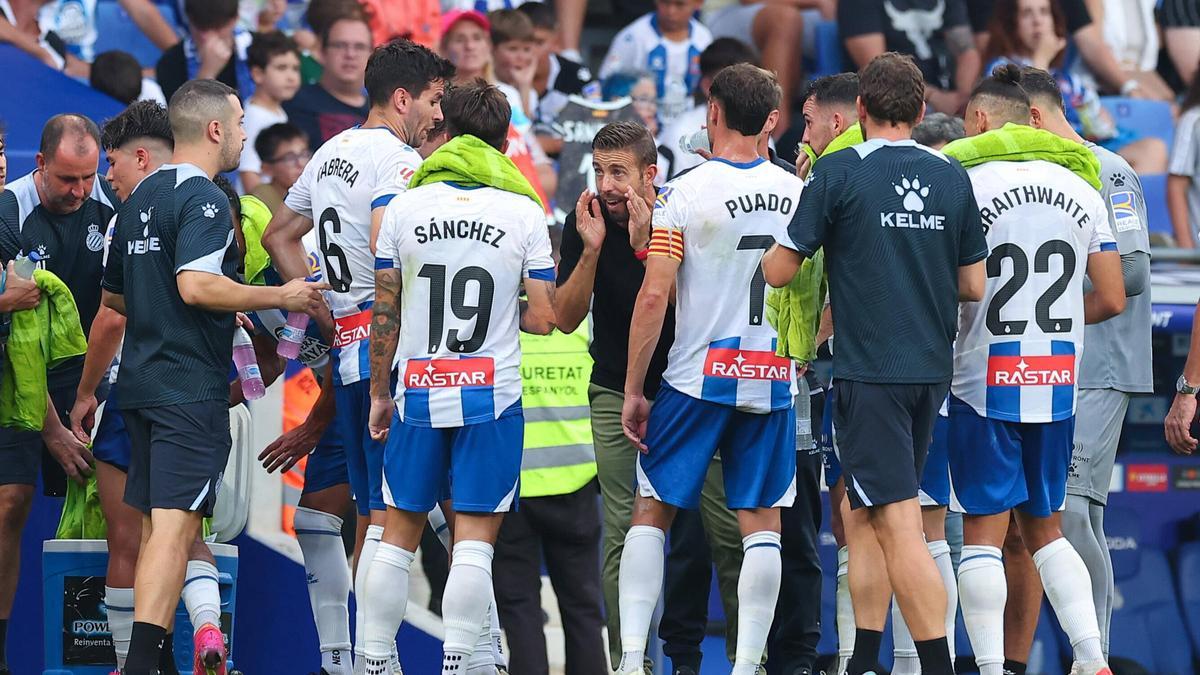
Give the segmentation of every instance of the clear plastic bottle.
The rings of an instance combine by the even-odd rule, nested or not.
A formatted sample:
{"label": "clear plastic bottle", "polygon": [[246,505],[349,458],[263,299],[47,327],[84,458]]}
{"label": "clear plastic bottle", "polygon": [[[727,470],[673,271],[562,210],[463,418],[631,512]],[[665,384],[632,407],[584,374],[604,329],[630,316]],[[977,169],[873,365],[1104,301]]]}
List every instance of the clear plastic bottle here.
{"label": "clear plastic bottle", "polygon": [[31,279],[40,259],[36,252],[28,255],[20,254],[14,258],[14,270],[17,275],[25,279]]}
{"label": "clear plastic bottle", "polygon": [[691,134],[682,136],[679,142],[679,147],[684,153],[698,154],[697,150],[710,151],[708,133],[705,127]]}
{"label": "clear plastic bottle", "polygon": [[249,335],[242,326],[236,326],[233,341],[233,358],[239,377],[244,397],[247,401],[261,399],[265,394],[265,387],[257,361],[253,344]]}

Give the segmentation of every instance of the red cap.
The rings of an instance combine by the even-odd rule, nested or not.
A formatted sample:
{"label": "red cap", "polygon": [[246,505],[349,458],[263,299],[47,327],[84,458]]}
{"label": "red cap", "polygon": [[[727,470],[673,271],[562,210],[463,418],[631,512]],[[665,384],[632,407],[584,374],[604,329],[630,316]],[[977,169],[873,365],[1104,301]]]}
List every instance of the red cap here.
{"label": "red cap", "polygon": [[490,22],[484,14],[475,10],[468,10],[456,9],[442,14],[441,21],[441,33],[444,37],[453,27],[457,23],[464,20],[470,21],[476,24],[486,32],[490,32]]}

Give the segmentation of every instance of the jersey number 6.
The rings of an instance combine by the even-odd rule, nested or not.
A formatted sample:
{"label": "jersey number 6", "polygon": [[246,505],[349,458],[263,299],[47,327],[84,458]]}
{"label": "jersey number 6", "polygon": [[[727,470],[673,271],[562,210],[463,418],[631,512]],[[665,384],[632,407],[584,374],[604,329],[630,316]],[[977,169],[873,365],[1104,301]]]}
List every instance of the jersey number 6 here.
{"label": "jersey number 6", "polygon": [[328,207],[321,213],[318,226],[318,240],[320,249],[324,259],[325,273],[333,291],[340,293],[347,293],[350,289],[352,278],[347,257],[345,251],[338,245],[329,241],[329,234],[326,229],[327,223],[333,234],[341,234],[341,219],[333,207]]}

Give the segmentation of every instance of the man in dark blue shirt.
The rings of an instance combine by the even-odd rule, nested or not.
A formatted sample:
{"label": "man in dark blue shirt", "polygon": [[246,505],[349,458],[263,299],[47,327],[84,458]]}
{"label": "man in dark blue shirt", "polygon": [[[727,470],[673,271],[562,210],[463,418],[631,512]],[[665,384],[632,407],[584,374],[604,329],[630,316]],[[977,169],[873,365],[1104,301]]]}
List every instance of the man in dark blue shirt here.
{"label": "man in dark blue shirt", "polygon": [[874,670],[889,604],[889,581],[911,629],[925,675],[953,674],[944,624],[946,595],[939,573],[924,543],[918,487],[937,412],[946,395],[952,373],[953,343],[958,300],[982,297],[987,248],[970,182],[961,165],[911,140],[911,130],[923,117],[923,79],[913,59],[890,52],[874,59],[861,73],[857,109],[867,142],[817,160],[788,231],[792,242],[775,246],[763,259],[766,281],[777,288],[790,282],[802,259],[825,247],[837,336],[835,355],[834,423],[852,511],[845,523],[850,551],[850,572],[857,630],[854,655],[846,672],[857,675]]}
{"label": "man in dark blue shirt", "polygon": [[[128,675],[150,675],[159,663],[159,647],[178,602],[189,550],[204,516],[211,515],[230,448],[227,377],[232,356],[234,312],[271,308],[315,312],[326,307],[319,290],[329,286],[296,281],[280,287],[246,286],[234,280],[237,252],[234,245],[229,201],[211,179],[218,173],[235,169],[245,140],[240,102],[234,89],[212,80],[192,80],[172,96],[169,114],[175,145],[172,162],[142,181],[120,210],[103,282],[105,304],[128,316],[118,392],[132,447],[124,501],[148,515],[135,580],[135,622],[124,672]],[[214,670],[225,658],[216,652],[212,661],[201,664]]]}

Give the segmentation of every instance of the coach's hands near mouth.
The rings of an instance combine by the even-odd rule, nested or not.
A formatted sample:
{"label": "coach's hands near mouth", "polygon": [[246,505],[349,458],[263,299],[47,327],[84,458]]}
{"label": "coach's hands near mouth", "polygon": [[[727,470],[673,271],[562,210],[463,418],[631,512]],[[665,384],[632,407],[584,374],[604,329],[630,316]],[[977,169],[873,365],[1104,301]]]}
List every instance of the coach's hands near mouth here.
{"label": "coach's hands near mouth", "polygon": [[1197,396],[1184,394],[1177,394],[1164,423],[1166,440],[1174,452],[1185,455],[1191,455],[1196,449],[1198,442],[1191,434],[1191,428],[1196,416],[1197,404]]}
{"label": "coach's hands near mouth", "polygon": [[378,398],[372,397],[368,425],[369,432],[373,440],[382,443],[387,440],[391,422],[395,409],[394,401],[390,398]]}
{"label": "coach's hands near mouth", "polygon": [[635,395],[625,394],[621,418],[623,431],[626,437],[643,453],[647,452],[648,448],[643,441],[646,433],[647,423],[650,410],[650,405],[643,395]]}
{"label": "coach's hands near mouth", "polygon": [[280,296],[279,307],[288,311],[303,312],[312,315],[327,308],[322,292],[331,288],[327,282],[309,282],[302,279],[295,279],[279,287]]}
{"label": "coach's hands near mouth", "polygon": [[596,195],[589,190],[584,190],[578,199],[575,211],[576,217],[576,228],[582,240],[586,250],[593,253],[598,252],[602,246],[606,233],[606,227],[603,220],[600,203]]}
{"label": "coach's hands near mouth", "polygon": [[641,251],[647,248],[649,244],[652,216],[650,208],[642,198],[634,192],[632,186],[627,186],[625,193],[627,204],[627,209],[629,216],[628,227],[631,247],[636,251]]}

